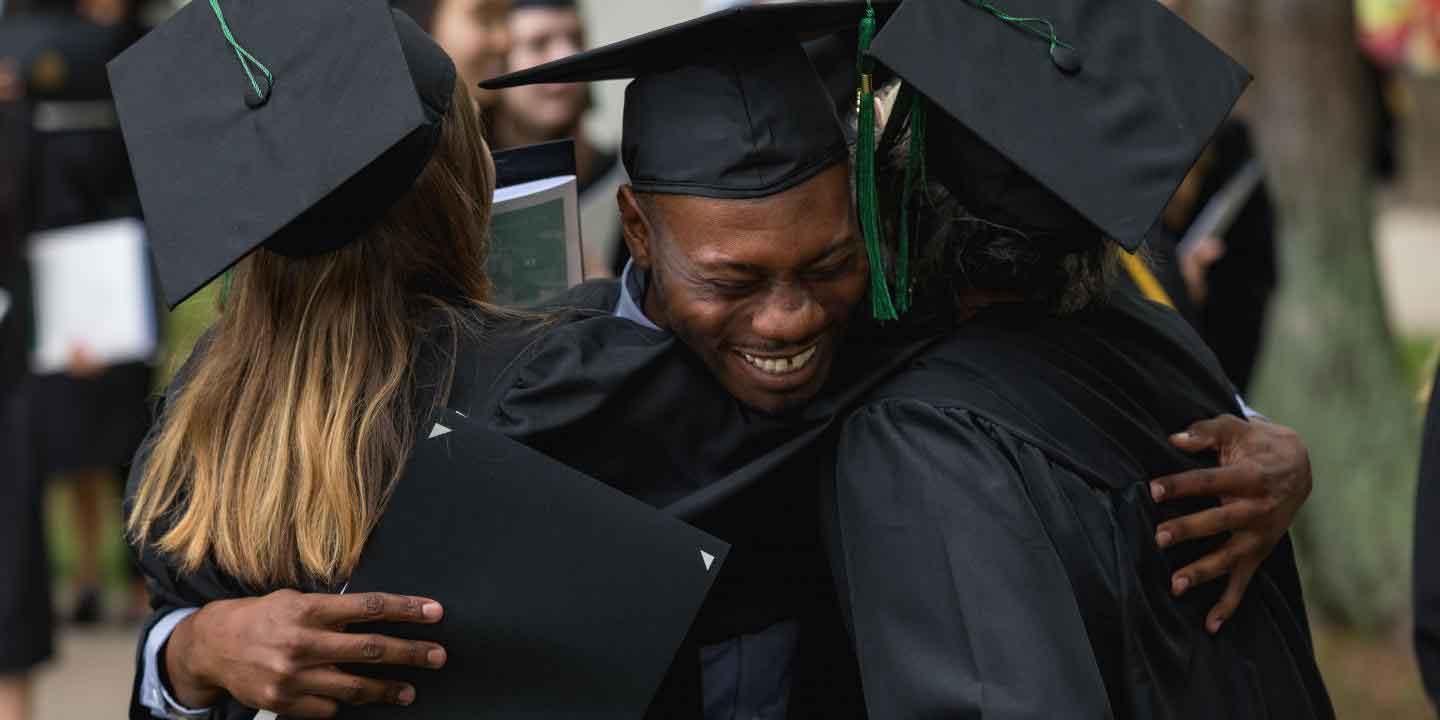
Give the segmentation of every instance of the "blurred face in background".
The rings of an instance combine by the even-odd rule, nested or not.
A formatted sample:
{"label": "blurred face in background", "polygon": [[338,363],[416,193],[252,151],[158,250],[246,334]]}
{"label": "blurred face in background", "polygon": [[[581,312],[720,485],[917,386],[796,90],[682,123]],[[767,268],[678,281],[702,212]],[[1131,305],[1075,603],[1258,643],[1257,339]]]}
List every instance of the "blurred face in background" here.
{"label": "blurred face in background", "polygon": [[81,0],[77,6],[79,13],[87,19],[96,24],[104,26],[111,26],[126,21],[130,16],[132,9],[130,0]]}
{"label": "blurred face in background", "polygon": [[[585,32],[578,9],[559,7],[524,7],[511,12],[510,25],[512,45],[509,57],[509,69],[513,71],[525,69],[581,52],[585,47]],[[568,136],[586,110],[588,103],[588,90],[586,84],[566,84],[530,85],[502,90],[502,101],[506,115],[528,135],[556,138]]]}
{"label": "blurred face in background", "polygon": [[508,17],[510,10],[510,0],[437,0],[431,23],[431,35],[453,60],[461,77],[482,108],[493,105],[499,97],[494,92],[477,89],[478,82],[505,72],[507,57],[511,49]]}

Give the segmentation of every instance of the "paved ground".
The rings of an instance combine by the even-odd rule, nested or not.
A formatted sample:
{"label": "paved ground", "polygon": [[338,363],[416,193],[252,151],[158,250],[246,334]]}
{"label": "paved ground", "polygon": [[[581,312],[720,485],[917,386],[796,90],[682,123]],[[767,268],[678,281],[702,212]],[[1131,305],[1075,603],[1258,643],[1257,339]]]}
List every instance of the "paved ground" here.
{"label": "paved ground", "polygon": [[1386,289],[1387,300],[1393,325],[1400,332],[1412,335],[1427,335],[1440,337],[1440,210],[1398,206],[1386,207],[1379,220],[1377,241],[1380,255],[1380,268]]}
{"label": "paved ground", "polygon": [[61,635],[57,657],[38,673],[36,692],[36,720],[105,720],[125,717],[133,672],[133,660],[138,629],[112,625],[100,629],[80,631],[67,628]]}

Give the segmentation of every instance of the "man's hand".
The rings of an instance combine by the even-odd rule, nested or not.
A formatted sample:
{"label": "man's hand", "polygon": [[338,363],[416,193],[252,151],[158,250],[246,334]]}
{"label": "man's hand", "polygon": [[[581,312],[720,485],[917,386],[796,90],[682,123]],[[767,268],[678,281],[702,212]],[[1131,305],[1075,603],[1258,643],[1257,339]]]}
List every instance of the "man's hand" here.
{"label": "man's hand", "polygon": [[75,344],[70,348],[67,371],[70,376],[77,379],[94,379],[104,375],[108,367],[102,363],[83,345]]}
{"label": "man's hand", "polygon": [[177,701],[188,707],[209,707],[227,693],[245,705],[296,718],[327,718],[336,715],[339,703],[409,705],[415,700],[415,689],[407,684],[372,679],[341,672],[337,664],[386,664],[438,669],[446,662],[446,651],[439,645],[375,635],[343,633],[346,625],[381,621],[432,624],[439,621],[444,611],[437,602],[423,598],[371,593],[351,595],[307,594],[284,590],[263,597],[211,602],[179,624],[164,649],[168,679]]}
{"label": "man's hand", "polygon": [[1180,258],[1179,264],[1188,294],[1193,302],[1198,305],[1204,305],[1208,297],[1208,272],[1214,264],[1224,257],[1228,249],[1224,240],[1214,236],[1205,236],[1188,252]]}
{"label": "man's hand", "polygon": [[1255,572],[1286,533],[1313,488],[1307,447],[1293,430],[1261,420],[1249,422],[1227,415],[1197,423],[1170,439],[1175,446],[1189,452],[1216,451],[1220,467],[1185,472],[1156,479],[1150,486],[1155,502],[1200,496],[1219,497],[1221,506],[1162,523],[1157,529],[1157,543],[1163,548],[1189,540],[1231,532],[1231,537],[1221,548],[1175,573],[1171,590],[1178,596],[1194,586],[1229,574],[1228,587],[1217,605],[1207,614],[1206,629],[1214,634],[1234,612]]}

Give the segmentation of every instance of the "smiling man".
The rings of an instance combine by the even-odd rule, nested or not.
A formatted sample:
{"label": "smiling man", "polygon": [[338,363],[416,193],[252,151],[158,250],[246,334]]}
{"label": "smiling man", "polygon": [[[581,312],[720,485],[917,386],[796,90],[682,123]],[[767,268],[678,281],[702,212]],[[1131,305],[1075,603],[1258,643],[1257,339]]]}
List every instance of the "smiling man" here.
{"label": "smiling man", "polygon": [[633,263],[625,278],[653,277],[647,292],[642,288],[643,315],[634,315],[633,293],[627,292],[619,314],[672,331],[700,358],[732,396],[750,406],[771,413],[780,413],[813,399],[828,378],[851,314],[865,290],[865,260],[850,199],[848,165],[838,162],[797,186],[775,194],[743,201],[638,192],[631,186],[620,189],[619,202]]}
{"label": "smiling man", "polygon": [[[704,718],[846,717],[864,713],[852,680],[848,642],[836,647],[834,594],[815,585],[828,581],[827,565],[816,549],[815,446],[839,410],[920,352],[923,344],[859,339],[850,321],[866,290],[869,268],[853,205],[848,143],[829,96],[797,39],[854,26],[864,9],[861,3],[796,4],[731,10],[490,81],[486,87],[635,78],[627,89],[621,154],[632,181],[616,194],[626,242],[633,256],[619,283],[592,286],[602,297],[581,304],[612,310],[614,316],[583,321],[550,336],[533,353],[494,417],[500,430],[702,527],[736,547],[692,633],[700,668],[683,648],[651,716],[679,718],[687,681],[703,696]],[[894,3],[874,3],[882,17]]]}

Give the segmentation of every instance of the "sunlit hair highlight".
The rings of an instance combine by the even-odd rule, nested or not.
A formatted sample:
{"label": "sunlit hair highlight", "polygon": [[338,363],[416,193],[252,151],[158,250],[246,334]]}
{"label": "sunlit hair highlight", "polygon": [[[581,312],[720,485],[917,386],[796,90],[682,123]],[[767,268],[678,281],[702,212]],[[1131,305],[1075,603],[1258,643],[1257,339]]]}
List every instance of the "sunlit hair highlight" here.
{"label": "sunlit hair highlight", "polygon": [[[350,575],[399,475],[427,401],[442,403],[448,390],[460,339],[498,311],[485,304],[491,290],[485,271],[494,172],[474,108],[459,83],[435,154],[410,191],[361,239],[325,256],[291,259],[261,249],[234,268],[233,286],[205,346],[182,374],[184,386],[171,399],[152,442],[126,524],[132,543],[149,543],[188,573],[209,560],[250,587],[328,586]],[[438,387],[417,387],[417,363],[438,370]]]}

